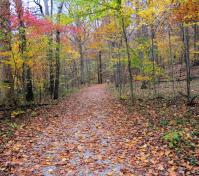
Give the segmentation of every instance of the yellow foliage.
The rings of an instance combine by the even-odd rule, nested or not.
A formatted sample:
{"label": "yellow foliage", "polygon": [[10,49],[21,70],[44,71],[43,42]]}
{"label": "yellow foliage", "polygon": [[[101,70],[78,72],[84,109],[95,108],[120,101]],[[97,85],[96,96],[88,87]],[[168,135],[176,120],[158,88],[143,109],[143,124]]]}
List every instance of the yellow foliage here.
{"label": "yellow foliage", "polygon": [[138,75],[133,79],[136,81],[151,81],[152,79],[152,77],[148,76]]}
{"label": "yellow foliage", "polygon": [[0,51],[0,57],[10,57],[10,54],[12,54],[8,51]]}

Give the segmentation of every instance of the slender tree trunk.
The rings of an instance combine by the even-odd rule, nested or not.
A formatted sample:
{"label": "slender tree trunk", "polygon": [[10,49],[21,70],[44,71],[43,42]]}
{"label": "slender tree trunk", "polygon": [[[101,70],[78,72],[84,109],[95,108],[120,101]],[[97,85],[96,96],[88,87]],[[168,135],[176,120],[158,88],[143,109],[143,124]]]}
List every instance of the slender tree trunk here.
{"label": "slender tree trunk", "polygon": [[134,99],[133,90],[133,77],[131,69],[131,56],[130,49],[127,36],[125,23],[123,14],[121,13],[123,13],[122,10],[122,2],[121,0],[117,0],[117,7],[119,14],[119,19],[121,23],[121,30],[123,31],[121,31],[123,35],[123,37],[125,44],[126,51],[128,62],[128,71],[129,77],[128,75],[130,89],[130,93],[131,103],[133,103],[133,97]]}
{"label": "slender tree trunk", "polygon": [[171,30],[169,26],[169,33],[168,31],[169,39],[169,52],[171,64],[172,72],[172,83],[173,95],[175,98],[175,87],[174,72],[174,65],[173,61],[174,63],[173,58],[172,50],[171,39]]}
{"label": "slender tree trunk", "polygon": [[152,44],[151,48],[152,46],[151,51],[152,56],[153,68],[153,82],[154,96],[156,95],[156,77],[155,62],[155,58],[154,47],[154,43],[155,33],[152,25],[151,30],[151,40]]}
{"label": "slender tree trunk", "polygon": [[184,45],[185,57],[186,68],[187,78],[187,96],[188,102],[190,102],[191,94],[190,89],[191,91],[190,81],[191,83],[190,72],[190,62],[189,47],[189,33],[188,28],[187,26],[183,26]]}
{"label": "slender tree trunk", "polygon": [[56,68],[55,73],[55,80],[54,95],[54,99],[58,99],[59,97],[59,84],[60,68],[60,33],[58,30],[56,33],[56,42],[57,44],[55,54],[55,60],[56,58],[55,63],[55,70]]}
{"label": "slender tree trunk", "polygon": [[122,37],[119,43],[118,50],[118,57],[119,71],[119,95],[121,99],[122,93],[123,79],[122,78],[123,72],[122,74],[122,69],[121,56],[120,49],[122,45]]}
{"label": "slender tree trunk", "polygon": [[51,98],[53,97],[54,91],[54,81],[55,83],[54,79],[55,75],[54,77],[54,64],[53,57],[53,53],[52,46],[53,48],[52,44],[53,40],[52,42],[52,34],[50,34],[49,38],[48,47],[49,49],[48,50],[47,57],[49,61],[49,89]]}
{"label": "slender tree trunk", "polygon": [[126,50],[128,61],[128,68],[129,78],[130,92],[131,102],[133,102],[134,95],[133,94],[133,78],[131,68],[131,58],[130,49],[127,36],[125,26],[123,16],[122,18],[122,27],[123,35],[125,43]]}
{"label": "slender tree trunk", "polygon": [[43,0],[44,5],[45,9],[45,13],[48,17],[49,15],[49,5],[48,7],[49,0]]}
{"label": "slender tree trunk", "polygon": [[[59,81],[60,77],[60,32],[58,29],[56,32],[56,44],[55,59],[55,80],[54,95],[54,99],[58,99],[59,97],[59,87],[60,79]],[[62,11],[63,5],[63,1],[58,8],[58,11],[57,22],[60,23],[60,15]]]}
{"label": "slender tree trunk", "polygon": [[196,63],[197,61],[199,65],[199,56],[198,58],[199,54],[197,53],[196,53],[199,49],[198,45],[197,44],[197,43],[199,39],[199,29],[197,24],[194,24],[194,53],[195,51],[194,55],[194,59]]}
{"label": "slender tree trunk", "polygon": [[79,47],[80,59],[80,68],[81,74],[80,72],[81,76],[80,74],[81,80],[81,84],[85,84],[85,75],[84,70],[85,72],[84,63],[83,48],[82,49],[81,38],[80,41],[78,43]]}
{"label": "slender tree trunk", "polygon": [[76,67],[76,63],[74,60],[72,68],[72,75],[73,79],[72,84],[73,82],[73,87],[76,87],[77,85],[77,78],[78,80],[77,75]]}
{"label": "slender tree trunk", "polygon": [[99,56],[98,60],[99,58],[98,72],[99,73],[98,76],[99,74],[98,79],[98,83],[101,84],[103,83],[102,72],[102,64],[101,51],[99,51]]}
{"label": "slender tree trunk", "polygon": [[74,69],[75,83],[75,87],[76,85],[79,89],[79,82],[78,71],[78,67],[76,61],[74,61]]}
{"label": "slender tree trunk", "polygon": [[28,64],[27,66],[26,64],[26,70],[27,68],[26,73],[27,73],[26,78],[26,93],[27,91],[26,96],[26,100],[29,102],[34,100],[33,88],[32,83],[32,78],[31,69]]}
{"label": "slender tree trunk", "polygon": [[[54,66],[55,62],[54,64],[53,49],[53,45],[52,47],[53,41],[53,33],[52,31],[48,37],[48,47],[47,58],[49,62],[49,89],[50,97],[53,98],[54,92],[55,77],[54,70],[55,72]],[[44,0],[45,14],[46,16],[52,18],[53,16],[53,0],[50,0],[50,7],[49,4],[48,6],[49,0]]]}
{"label": "slender tree trunk", "polygon": [[28,101],[29,102],[34,100],[33,88],[32,83],[31,69],[29,65],[28,65],[26,60],[27,58],[24,58],[24,54],[24,53],[26,50],[26,35],[25,26],[23,20],[23,11],[22,0],[15,0],[16,9],[19,21],[19,38],[20,42],[19,47],[19,51],[21,54],[22,58],[23,58],[25,59],[24,64],[23,70],[25,78],[25,82],[26,96],[26,101]]}
{"label": "slender tree trunk", "polygon": [[119,85],[119,95],[121,99],[122,89],[122,85],[121,72],[121,57],[119,52],[119,48],[118,51],[118,71]]}
{"label": "slender tree trunk", "polygon": [[97,80],[98,84],[100,84],[100,80],[99,67],[99,60],[98,56],[96,56],[96,60],[97,74]]}

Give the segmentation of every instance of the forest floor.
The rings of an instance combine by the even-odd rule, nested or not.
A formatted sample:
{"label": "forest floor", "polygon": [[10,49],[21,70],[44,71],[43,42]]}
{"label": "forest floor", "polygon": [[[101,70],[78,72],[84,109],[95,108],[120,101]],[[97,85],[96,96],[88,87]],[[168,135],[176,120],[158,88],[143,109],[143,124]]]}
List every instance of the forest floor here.
{"label": "forest floor", "polygon": [[[178,109],[173,108],[169,109],[163,104],[163,109],[158,109],[158,114],[154,108],[157,107],[149,102],[148,103],[140,102],[131,108],[117,100],[107,89],[106,85],[95,85],[81,90],[55,105],[43,108],[35,112],[35,117],[30,119],[26,122],[17,126],[14,135],[4,147],[0,155],[0,175],[25,176],[39,175],[46,176],[85,176],[110,175],[114,176],[125,175],[160,175],[164,176],[169,175],[173,176],[184,175],[197,175],[199,170],[198,163],[198,133],[197,129],[198,115],[190,115],[189,121],[184,120],[184,117],[179,116],[184,112],[188,112],[186,108],[177,113]],[[173,119],[165,118],[175,110],[176,112],[175,116],[181,117]]]}

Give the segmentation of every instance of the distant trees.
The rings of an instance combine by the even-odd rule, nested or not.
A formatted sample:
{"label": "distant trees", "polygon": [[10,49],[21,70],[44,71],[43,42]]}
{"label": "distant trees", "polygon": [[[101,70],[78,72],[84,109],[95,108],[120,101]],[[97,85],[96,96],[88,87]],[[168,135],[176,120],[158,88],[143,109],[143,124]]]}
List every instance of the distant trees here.
{"label": "distant trees", "polygon": [[[178,60],[184,61],[187,75],[186,78],[180,78],[186,80],[187,84],[186,89],[186,95],[188,102],[192,100],[191,89],[191,71],[190,71],[192,60],[195,60],[197,54],[196,47],[197,40],[196,23],[198,19],[197,14],[198,5],[195,1],[189,0],[183,2],[175,1],[125,1],[115,0],[108,2],[92,1],[77,1],[76,3],[86,8],[86,11],[80,11],[81,15],[92,16],[102,23],[96,30],[103,40],[99,41],[104,43],[103,48],[105,52],[103,56],[107,58],[106,52],[109,51],[111,56],[112,62],[116,69],[115,74],[116,87],[120,82],[119,80],[126,80],[121,77],[125,77],[128,70],[130,96],[133,100],[133,93],[139,80],[142,82],[141,88],[145,87],[146,88],[152,89],[154,97],[159,96],[162,91],[160,87],[164,82],[171,83],[172,95],[176,96],[176,91],[181,93],[181,91],[177,85],[181,84],[181,80],[178,84],[175,84],[181,71],[176,72],[175,68],[179,67]],[[118,36],[115,35],[109,26],[112,22],[116,18]],[[116,53],[116,49],[119,44],[118,40],[122,34],[123,38],[119,53]],[[112,20],[106,22],[107,30],[103,32],[104,25],[103,21],[108,18]],[[119,58],[119,65],[117,59],[117,66],[115,66],[115,61],[112,59]],[[183,36],[183,40],[181,40],[181,33]],[[122,65],[126,69],[121,69]],[[182,33],[180,32],[183,25]],[[101,48],[101,44],[97,46]],[[111,35],[108,33],[112,31]],[[94,36],[96,35],[94,31]]]}

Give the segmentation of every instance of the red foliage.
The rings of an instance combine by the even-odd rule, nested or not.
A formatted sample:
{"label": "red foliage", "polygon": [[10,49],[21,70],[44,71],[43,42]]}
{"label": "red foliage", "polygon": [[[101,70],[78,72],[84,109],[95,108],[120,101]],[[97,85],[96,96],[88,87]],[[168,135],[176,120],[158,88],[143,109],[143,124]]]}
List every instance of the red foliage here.
{"label": "red foliage", "polygon": [[11,24],[11,29],[14,30],[18,29],[20,25],[20,22],[23,22],[24,26],[27,28],[31,29],[31,33],[28,35],[35,36],[33,37],[37,36],[50,33],[54,31],[59,30],[60,32],[77,33],[79,32],[78,28],[76,27],[69,26],[57,24],[52,22],[50,19],[46,18],[40,18],[34,15],[30,12],[29,11],[22,8],[22,6],[20,9],[19,1],[17,1],[15,9],[16,11],[15,13],[11,15],[11,20],[10,18]]}

